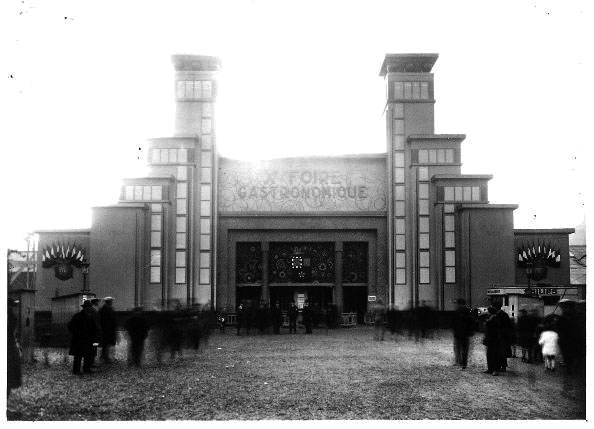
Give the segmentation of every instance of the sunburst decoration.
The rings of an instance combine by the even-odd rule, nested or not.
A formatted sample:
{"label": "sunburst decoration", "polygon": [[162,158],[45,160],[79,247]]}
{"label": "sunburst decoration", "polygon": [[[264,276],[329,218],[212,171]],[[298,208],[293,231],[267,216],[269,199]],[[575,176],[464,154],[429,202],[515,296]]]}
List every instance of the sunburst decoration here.
{"label": "sunburst decoration", "polygon": [[42,268],[49,268],[58,264],[69,264],[74,266],[80,268],[85,259],[86,253],[85,249],[83,247],[76,244],[64,243],[53,243],[45,247],[42,251]]}
{"label": "sunburst decoration", "polygon": [[554,267],[559,267],[561,260],[560,252],[559,248],[555,248],[549,243],[539,242],[535,243],[523,243],[521,247],[519,247],[517,252],[518,260],[518,267],[525,268],[527,263],[531,263],[534,264],[543,261],[547,266]]}

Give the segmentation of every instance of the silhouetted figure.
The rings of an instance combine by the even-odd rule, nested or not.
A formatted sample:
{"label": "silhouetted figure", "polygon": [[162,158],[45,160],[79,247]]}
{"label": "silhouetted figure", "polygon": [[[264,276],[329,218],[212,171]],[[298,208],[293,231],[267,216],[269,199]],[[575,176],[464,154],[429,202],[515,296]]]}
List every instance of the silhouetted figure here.
{"label": "silhouetted figure", "polygon": [[189,314],[189,319],[187,325],[187,333],[189,342],[194,351],[198,353],[202,337],[202,330],[200,317],[200,313],[198,311],[194,311]]}
{"label": "silhouetted figure", "polygon": [[117,335],[117,320],[114,308],[113,307],[113,297],[107,297],[103,299],[104,305],[99,309],[98,314],[99,323],[101,328],[101,340],[102,350],[101,357],[104,362],[111,363],[110,348],[116,345]]}
{"label": "silhouetted figure", "polygon": [[332,304],[330,304],[327,309],[326,314],[326,324],[327,328],[332,329],[336,328],[337,327],[338,319],[338,314],[336,305]]}
{"label": "silhouetted figure", "polygon": [[83,365],[82,369],[84,373],[92,373],[91,366],[94,359],[94,344],[97,344],[99,336],[99,330],[97,322],[93,312],[93,305],[89,300],[85,300],[81,306],[81,310],[73,316],[67,326],[72,336],[69,354],[74,356],[73,369],[73,374],[81,374],[81,361]]}
{"label": "silhouetted figure", "polygon": [[379,298],[372,308],[374,313],[374,326],[375,330],[374,339],[380,341],[384,341],[385,329],[385,318],[386,312],[385,307],[382,300]]}
{"label": "silhouetted figure", "polygon": [[533,338],[535,326],[526,309],[521,309],[516,326],[517,338],[518,345],[521,347],[522,355],[522,362],[533,362]]}
{"label": "silhouetted figure", "polygon": [[136,307],[131,317],[126,321],[125,326],[129,336],[130,341],[129,348],[129,354],[130,358],[129,365],[141,366],[141,361],[144,342],[148,335],[149,327],[147,322],[141,313],[142,307]]}
{"label": "silhouetted figure", "polygon": [[287,312],[287,313],[289,321],[289,333],[297,333],[297,326],[298,308],[293,300],[292,299]]}
{"label": "silhouetted figure", "polygon": [[463,369],[467,368],[469,348],[469,340],[473,333],[474,322],[469,308],[465,304],[464,300],[460,299],[458,302],[458,307],[454,314],[452,321],[452,328],[454,340],[454,345],[455,363]]}
{"label": "silhouetted figure", "polygon": [[237,309],[236,316],[237,314],[236,320],[237,336],[241,335],[241,328],[246,326],[246,312],[243,307],[243,303],[242,305],[241,302]]}
{"label": "silhouetted figure", "polygon": [[258,329],[260,333],[264,333],[268,325],[268,317],[269,319],[268,309],[264,302],[262,301],[257,311],[257,319]]}
{"label": "silhouetted figure", "polygon": [[491,306],[488,310],[490,316],[485,323],[485,335],[482,344],[486,346],[487,368],[485,372],[494,375],[498,375],[497,372],[501,364],[500,357],[499,325],[498,317],[496,317],[497,309]]}
{"label": "silhouetted figure", "polygon": [[283,320],[283,316],[282,311],[281,311],[279,302],[277,301],[271,311],[271,317],[273,326],[273,330],[274,334],[280,334],[280,328],[282,324]]}
{"label": "silhouetted figure", "polygon": [[313,311],[309,304],[309,300],[305,300],[304,306],[302,312],[303,317],[303,321],[305,328],[305,334],[312,334],[313,315]]}
{"label": "silhouetted figure", "polygon": [[417,309],[417,325],[418,332],[417,337],[420,333],[421,338],[428,338],[430,333],[430,329],[432,325],[432,311],[430,307],[425,303],[427,302],[423,300]]}
{"label": "silhouetted figure", "polygon": [[[17,317],[14,312],[19,303],[20,302],[8,297],[7,322],[7,398],[9,397],[11,390],[22,386],[22,377],[20,355],[18,348],[18,342],[15,335],[17,327]],[[7,414],[12,411],[13,410],[7,410]]]}
{"label": "silhouetted figure", "polygon": [[512,346],[512,340],[514,332],[514,328],[508,315],[503,309],[499,309],[496,314],[499,325],[499,359],[500,361],[498,370],[505,372],[507,368],[507,358],[512,356],[511,348]]}
{"label": "silhouetted figure", "polygon": [[576,303],[572,301],[564,301],[559,304],[562,309],[562,314],[557,320],[556,326],[559,337],[559,344],[560,350],[563,356],[563,361],[566,367],[568,373],[574,373],[578,368],[578,362],[581,361],[582,347],[580,337],[584,336],[579,321],[578,313],[576,310]]}

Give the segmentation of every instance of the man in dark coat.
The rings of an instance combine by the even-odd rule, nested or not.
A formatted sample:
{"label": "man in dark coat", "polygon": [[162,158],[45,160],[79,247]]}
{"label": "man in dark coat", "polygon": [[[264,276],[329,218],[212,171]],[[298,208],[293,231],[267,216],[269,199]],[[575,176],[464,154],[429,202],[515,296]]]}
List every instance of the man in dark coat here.
{"label": "man in dark coat", "polygon": [[303,309],[303,322],[305,326],[305,333],[308,334],[312,334],[313,315],[313,311],[309,304],[309,300],[305,300],[304,306]]}
{"label": "man in dark coat", "polygon": [[93,312],[93,306],[90,300],[85,300],[81,306],[82,310],[75,314],[67,325],[68,329],[72,335],[71,345],[68,353],[74,357],[73,370],[73,374],[81,374],[81,361],[83,361],[83,373],[92,373],[91,366],[93,361],[94,345],[98,343],[99,335],[99,328]]}
{"label": "man in dark coat", "polygon": [[507,368],[507,358],[512,356],[511,348],[513,340],[514,328],[512,323],[507,313],[503,309],[499,308],[496,314],[499,324],[499,361],[500,361],[498,370],[505,372]]}
{"label": "man in dark coat", "polygon": [[280,334],[280,328],[282,324],[283,320],[283,315],[278,301],[277,300],[274,306],[271,311],[271,315],[273,327],[273,333],[276,334]]}
{"label": "man in dark coat", "polygon": [[104,362],[109,363],[113,362],[110,357],[110,348],[116,345],[117,333],[117,321],[115,311],[113,307],[113,297],[106,297],[104,300],[104,304],[100,309],[98,313],[101,330],[101,336],[102,350],[101,357]]}
{"label": "man in dark coat", "polygon": [[141,366],[141,360],[144,342],[148,335],[149,327],[141,312],[142,308],[137,306],[134,310],[133,315],[125,322],[125,328],[128,332],[130,341],[129,351],[131,360],[128,365]]}
{"label": "man in dark coat", "polygon": [[297,333],[297,325],[298,309],[293,300],[292,299],[288,310],[289,326],[289,333]]}
{"label": "man in dark coat", "polygon": [[243,307],[243,303],[242,305],[241,302],[237,309],[237,315],[236,319],[237,323],[236,322],[237,332],[237,336],[241,335],[241,327],[245,325],[246,313],[246,312]]}
{"label": "man in dark coat", "polygon": [[498,375],[497,372],[500,366],[500,362],[499,355],[500,357],[499,322],[497,316],[496,318],[497,309],[492,306],[488,308],[489,318],[485,323],[485,336],[482,344],[486,346],[487,368],[486,373],[494,375]]}
{"label": "man in dark coat", "polygon": [[469,347],[469,340],[473,333],[473,326],[474,324],[470,309],[466,307],[464,299],[458,299],[458,307],[454,314],[452,321],[452,328],[454,340],[455,363],[460,366],[461,369],[465,369],[467,366]]}

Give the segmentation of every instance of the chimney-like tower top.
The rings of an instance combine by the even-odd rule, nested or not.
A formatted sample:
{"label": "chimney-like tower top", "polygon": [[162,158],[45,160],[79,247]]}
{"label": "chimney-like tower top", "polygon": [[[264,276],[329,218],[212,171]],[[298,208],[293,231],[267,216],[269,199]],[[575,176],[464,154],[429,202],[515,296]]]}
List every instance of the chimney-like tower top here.
{"label": "chimney-like tower top", "polygon": [[382,64],[380,72],[380,76],[384,77],[387,73],[391,72],[408,73],[429,73],[438,58],[438,54],[434,53],[412,53],[408,54],[386,54],[385,58]]}
{"label": "chimney-like tower top", "polygon": [[172,61],[176,71],[218,71],[221,67],[221,62],[219,58],[211,56],[195,55],[172,55]]}

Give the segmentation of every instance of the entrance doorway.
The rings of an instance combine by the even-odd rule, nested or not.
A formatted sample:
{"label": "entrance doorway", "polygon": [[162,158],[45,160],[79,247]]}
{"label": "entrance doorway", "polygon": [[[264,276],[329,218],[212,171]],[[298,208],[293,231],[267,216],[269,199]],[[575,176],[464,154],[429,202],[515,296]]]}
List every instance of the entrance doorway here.
{"label": "entrance doorway", "polygon": [[364,317],[367,310],[367,286],[343,286],[343,312],[348,313],[352,312],[357,314],[357,324],[364,324]]}
{"label": "entrance doorway", "polygon": [[323,286],[270,286],[271,306],[278,300],[280,304],[280,308],[284,311],[288,310],[291,301],[293,300],[298,307],[303,304],[305,300],[308,300],[311,307],[318,310],[326,309],[332,301],[332,288]]}

